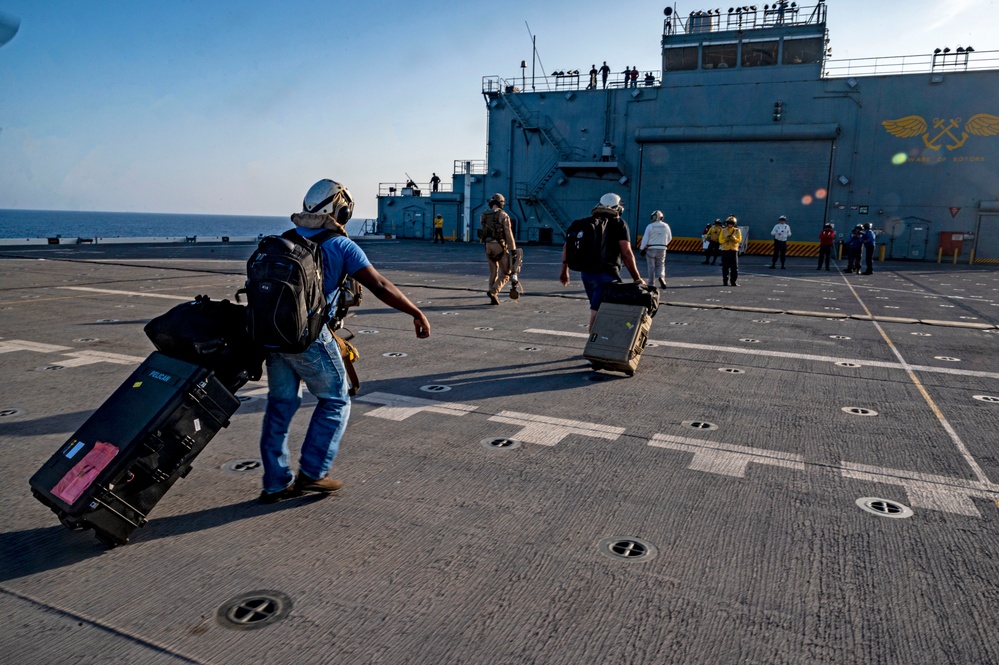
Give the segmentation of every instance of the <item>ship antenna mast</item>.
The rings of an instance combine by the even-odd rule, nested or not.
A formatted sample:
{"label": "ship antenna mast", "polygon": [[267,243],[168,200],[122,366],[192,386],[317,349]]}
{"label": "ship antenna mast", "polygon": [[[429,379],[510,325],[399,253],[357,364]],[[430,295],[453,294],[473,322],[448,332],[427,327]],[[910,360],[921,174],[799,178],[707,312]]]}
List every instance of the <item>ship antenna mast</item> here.
{"label": "ship antenna mast", "polygon": [[538,54],[536,46],[536,36],[532,33],[528,23],[525,20],[525,24],[532,41],[532,91],[535,91],[535,60],[542,65],[542,70],[545,71],[543,64],[540,60],[540,56]]}

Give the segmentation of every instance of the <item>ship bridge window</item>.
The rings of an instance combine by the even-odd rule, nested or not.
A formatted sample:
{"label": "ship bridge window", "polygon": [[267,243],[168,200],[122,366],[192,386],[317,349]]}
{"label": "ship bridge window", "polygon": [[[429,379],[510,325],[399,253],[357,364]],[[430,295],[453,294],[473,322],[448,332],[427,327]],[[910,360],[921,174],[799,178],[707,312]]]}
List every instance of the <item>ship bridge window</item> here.
{"label": "ship bridge window", "polygon": [[689,46],[687,47],[674,47],[665,49],[665,67],[666,71],[696,70],[698,65],[698,46]]}
{"label": "ship bridge window", "polygon": [[702,69],[718,69],[736,67],[738,62],[738,43],[726,43],[724,44],[716,44],[704,45],[702,53]]}
{"label": "ship bridge window", "polygon": [[778,61],[778,49],[779,43],[776,39],[772,41],[764,41],[744,42],[742,46],[742,51],[741,64],[743,67],[766,66],[776,65]]}
{"label": "ship bridge window", "polygon": [[820,37],[815,38],[785,39],[783,47],[783,51],[782,64],[786,65],[799,64],[814,64],[822,62],[822,58],[824,46],[824,40]]}

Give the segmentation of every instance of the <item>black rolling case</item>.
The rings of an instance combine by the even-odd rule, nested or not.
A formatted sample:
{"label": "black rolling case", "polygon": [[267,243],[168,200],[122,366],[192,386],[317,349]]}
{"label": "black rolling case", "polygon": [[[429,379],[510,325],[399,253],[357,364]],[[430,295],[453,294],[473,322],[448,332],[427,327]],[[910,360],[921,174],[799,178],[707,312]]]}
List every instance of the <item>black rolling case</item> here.
{"label": "black rolling case", "polygon": [[146,522],[146,516],[177,480],[187,475],[193,461],[217,431],[228,426],[230,417],[239,406],[239,400],[205,368],[154,351],[29,481],[34,496],[54,511],[64,525],[70,528],[93,528],[98,539],[110,547],[126,543],[132,531]]}

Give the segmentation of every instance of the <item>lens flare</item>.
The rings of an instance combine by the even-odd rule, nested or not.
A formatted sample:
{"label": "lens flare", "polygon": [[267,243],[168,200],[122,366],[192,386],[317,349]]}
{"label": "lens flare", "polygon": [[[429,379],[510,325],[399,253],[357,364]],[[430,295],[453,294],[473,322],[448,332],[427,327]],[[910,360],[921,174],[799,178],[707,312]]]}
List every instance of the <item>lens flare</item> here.
{"label": "lens flare", "polygon": [[807,194],[802,197],[801,201],[802,205],[808,206],[809,205],[813,202],[813,197]]}
{"label": "lens flare", "polygon": [[902,153],[897,153],[893,155],[891,161],[893,165],[899,165],[903,164],[907,161],[908,157],[905,152],[900,152]]}
{"label": "lens flare", "polygon": [[827,190],[823,188],[821,188],[815,191],[815,198],[818,200],[824,200],[827,195]]}

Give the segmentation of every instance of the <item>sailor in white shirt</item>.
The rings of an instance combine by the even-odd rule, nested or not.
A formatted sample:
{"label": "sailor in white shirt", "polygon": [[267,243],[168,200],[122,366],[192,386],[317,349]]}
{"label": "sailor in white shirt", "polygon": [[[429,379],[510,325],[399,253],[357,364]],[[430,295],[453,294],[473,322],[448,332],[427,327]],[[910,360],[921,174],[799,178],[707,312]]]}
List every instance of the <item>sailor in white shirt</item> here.
{"label": "sailor in white shirt", "polygon": [[648,270],[648,284],[666,288],[665,275],[665,260],[667,247],[672,239],[670,226],[663,221],[664,217],[661,211],[657,210],[652,213],[650,222],[644,231],[640,245],[640,254],[646,257]]}
{"label": "sailor in white shirt", "polygon": [[769,269],[775,269],[779,257],[781,268],[785,269],[787,245],[787,241],[791,234],[791,230],[786,221],[786,216],[781,215],[778,222],[772,229],[771,234],[774,238],[774,242],[772,263]]}

